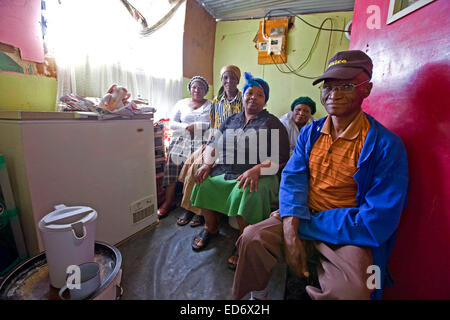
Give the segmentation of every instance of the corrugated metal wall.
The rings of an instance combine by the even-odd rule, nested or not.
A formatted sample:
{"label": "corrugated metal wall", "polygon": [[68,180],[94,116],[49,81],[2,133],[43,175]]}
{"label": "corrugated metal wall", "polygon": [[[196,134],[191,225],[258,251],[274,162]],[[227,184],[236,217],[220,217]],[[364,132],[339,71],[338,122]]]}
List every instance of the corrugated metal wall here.
{"label": "corrugated metal wall", "polygon": [[[270,10],[279,9],[287,9],[291,11],[295,14],[301,14],[327,12],[340,11],[353,11],[354,7],[354,0],[296,0],[298,1],[287,0],[275,1],[271,0],[197,0],[216,20],[233,20],[259,18],[264,17]],[[284,16],[291,15],[286,11],[278,11],[270,12],[270,16]]]}

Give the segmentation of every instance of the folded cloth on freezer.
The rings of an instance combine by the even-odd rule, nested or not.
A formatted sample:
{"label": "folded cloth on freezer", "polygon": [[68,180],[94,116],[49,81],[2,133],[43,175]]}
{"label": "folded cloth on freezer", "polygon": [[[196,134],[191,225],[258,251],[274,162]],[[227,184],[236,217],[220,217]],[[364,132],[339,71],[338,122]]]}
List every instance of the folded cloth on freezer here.
{"label": "folded cloth on freezer", "polygon": [[80,111],[89,112],[96,111],[95,109],[101,99],[97,98],[87,98],[80,96],[76,94],[66,94],[62,96],[59,99],[62,104],[61,107],[62,111]]}
{"label": "folded cloth on freezer", "polygon": [[[101,99],[101,98],[84,97],[74,94],[65,94],[59,99],[62,104],[61,107],[61,111],[71,112],[75,111],[90,112],[94,112],[98,114],[98,118],[103,120],[110,119],[114,119],[120,117],[130,118],[136,115],[155,113],[156,109],[148,106],[149,103],[147,99],[139,98],[128,101],[129,96],[128,94],[126,99],[121,99],[120,108],[115,108],[111,107],[113,102],[112,97],[109,97],[109,104],[105,102],[105,97]],[[121,89],[127,90],[122,87],[118,87]],[[108,104],[108,108],[104,107]],[[147,105],[147,106],[139,106],[141,105]],[[115,85],[111,88],[115,87]]]}
{"label": "folded cloth on freezer", "polygon": [[112,115],[119,116],[132,117],[136,115],[140,115],[144,114],[155,113],[156,109],[152,107],[134,108],[132,106],[128,105],[116,110],[115,110],[111,112],[103,112],[104,108],[101,113],[99,112],[100,114],[105,115]]}

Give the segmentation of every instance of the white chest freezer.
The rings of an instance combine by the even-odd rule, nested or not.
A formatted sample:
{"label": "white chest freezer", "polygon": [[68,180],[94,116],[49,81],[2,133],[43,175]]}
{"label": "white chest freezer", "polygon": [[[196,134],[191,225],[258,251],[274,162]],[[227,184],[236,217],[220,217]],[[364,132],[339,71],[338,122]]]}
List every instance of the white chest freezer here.
{"label": "white chest freezer", "polygon": [[76,119],[78,113],[2,111],[0,115],[0,153],[4,153],[28,252],[32,256],[44,250],[38,227],[39,220],[48,213],[54,210],[54,205],[63,204],[70,206],[87,206],[96,210],[98,214],[96,233],[96,240],[116,245],[131,236],[157,222],[157,214],[153,122],[151,116],[137,119],[104,120],[92,119]]}

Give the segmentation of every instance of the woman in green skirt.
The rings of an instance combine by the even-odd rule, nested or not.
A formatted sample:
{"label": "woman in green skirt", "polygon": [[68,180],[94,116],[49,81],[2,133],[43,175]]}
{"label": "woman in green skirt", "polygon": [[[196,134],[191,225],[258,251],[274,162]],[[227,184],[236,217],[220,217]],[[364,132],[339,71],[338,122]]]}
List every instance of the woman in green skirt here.
{"label": "woman in green skirt", "polygon": [[[231,116],[221,124],[218,131],[206,148],[203,164],[195,174],[195,185],[192,192],[191,199],[192,205],[202,208],[202,213],[205,219],[205,226],[193,240],[192,247],[196,252],[206,247],[212,237],[216,236],[219,230],[219,222],[221,214],[236,217],[239,227],[240,234],[247,225],[257,223],[269,217],[271,204],[278,201],[279,178],[278,173],[289,157],[289,141],[286,129],[276,116],[272,115],[264,108],[269,98],[269,86],[264,80],[252,77],[250,73],[245,73],[246,83],[243,88],[243,102],[244,110],[240,113]],[[235,268],[238,257],[233,254],[228,261],[231,268]]]}

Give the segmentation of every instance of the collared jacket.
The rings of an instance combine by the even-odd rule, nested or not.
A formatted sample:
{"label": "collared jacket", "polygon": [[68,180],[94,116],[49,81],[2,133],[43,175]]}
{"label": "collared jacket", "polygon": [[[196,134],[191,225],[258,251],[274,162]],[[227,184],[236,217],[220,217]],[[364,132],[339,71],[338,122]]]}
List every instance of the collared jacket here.
{"label": "collared jacket", "polygon": [[387,262],[393,246],[401,214],[407,203],[409,184],[409,179],[407,157],[405,148],[400,138],[394,133],[387,129],[370,115],[365,114],[370,122],[370,128],[364,143],[357,166],[357,170],[353,177],[358,185],[356,197],[357,201],[356,207],[346,208],[337,208],[321,211],[311,215],[308,206],[309,156],[313,146],[320,136],[326,117],[315,121],[301,130],[293,155],[283,169],[279,195],[280,217],[293,216],[300,219],[298,231],[299,238],[307,240],[317,240],[338,245],[346,245],[367,246],[371,247],[374,263],[381,270],[381,284],[372,294],[372,299],[382,299],[382,288],[392,285],[393,281],[387,268]]}

